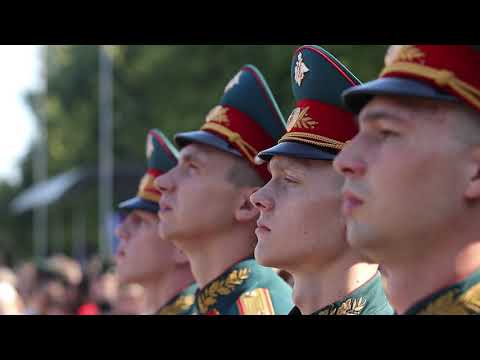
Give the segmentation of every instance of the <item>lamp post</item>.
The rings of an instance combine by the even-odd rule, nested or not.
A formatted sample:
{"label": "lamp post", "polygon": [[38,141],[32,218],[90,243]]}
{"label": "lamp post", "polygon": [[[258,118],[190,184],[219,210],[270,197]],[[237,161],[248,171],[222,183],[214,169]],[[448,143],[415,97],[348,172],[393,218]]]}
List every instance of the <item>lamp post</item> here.
{"label": "lamp post", "polygon": [[110,50],[112,46],[104,45],[99,45],[99,135],[98,139],[99,159],[98,165],[99,201],[98,213],[99,219],[99,231],[98,244],[100,255],[105,258],[111,254],[111,250],[112,228],[110,223],[113,199],[113,168],[114,164],[113,151],[113,61]]}

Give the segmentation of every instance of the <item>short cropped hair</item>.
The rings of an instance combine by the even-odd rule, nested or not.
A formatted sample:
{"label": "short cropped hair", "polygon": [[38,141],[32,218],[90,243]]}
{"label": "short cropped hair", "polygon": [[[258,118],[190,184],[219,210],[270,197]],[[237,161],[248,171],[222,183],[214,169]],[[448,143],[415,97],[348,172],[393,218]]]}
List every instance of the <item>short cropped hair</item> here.
{"label": "short cropped hair", "polygon": [[260,187],[266,184],[265,182],[255,170],[248,164],[246,160],[239,158],[235,159],[234,163],[226,173],[226,180],[228,181],[238,188],[243,187]]}

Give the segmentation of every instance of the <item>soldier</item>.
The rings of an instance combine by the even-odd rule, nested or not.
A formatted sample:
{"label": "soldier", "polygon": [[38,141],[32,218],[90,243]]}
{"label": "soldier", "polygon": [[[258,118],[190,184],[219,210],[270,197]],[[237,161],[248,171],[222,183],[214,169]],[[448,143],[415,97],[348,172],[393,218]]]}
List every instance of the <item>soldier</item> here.
{"label": "soldier", "polygon": [[259,159],[268,162],[272,177],[271,181],[251,196],[251,201],[260,211],[256,232],[258,239],[255,256],[262,265],[280,267],[290,272],[294,279],[294,302],[296,306],[292,311],[292,315],[310,314],[315,315],[364,315],[393,313],[383,291],[378,265],[362,262],[359,255],[349,247],[346,241],[345,223],[340,209],[343,178],[334,172],[332,162],[336,155],[357,132],[354,116],[341,108],[341,91],[359,83],[356,77],[332,55],[319,46],[302,46],[295,52],[291,68],[292,86],[297,106],[290,115],[287,126],[287,132],[274,147],[260,152]]}
{"label": "soldier", "polygon": [[390,47],[385,60],[385,66],[379,79],[348,90],[344,94],[344,101],[349,108],[359,114],[359,133],[335,160],[334,165],[337,171],[346,177],[343,193],[343,212],[347,216],[348,242],[369,260],[381,263],[385,277],[385,287],[389,299],[398,314],[480,314],[480,52],[474,46],[420,45],[404,45]]}
{"label": "soldier", "polygon": [[168,173],[156,179],[155,184],[161,190],[159,234],[167,240],[171,240],[186,253],[190,261],[193,273],[200,289],[195,297],[199,314],[225,315],[244,314],[287,314],[292,307],[290,286],[271,269],[257,265],[253,256],[256,240],[254,230],[259,211],[249,202],[249,196],[267,181],[269,176],[266,166],[256,165],[254,161],[258,151],[271,146],[285,131],[284,121],[267,84],[258,70],[254,66],[248,65],[243,67],[227,85],[220,103],[211,110],[201,130],[177,134],[175,140],[181,149],[178,165]]}
{"label": "soldier", "polygon": [[194,295],[196,288],[187,257],[171,243],[159,237],[157,232],[158,222],[158,201],[161,195],[153,186],[154,178],[174,167],[177,161],[178,152],[163,134],[157,130],[152,130],[148,133],[147,145],[148,171],[141,180],[138,192],[136,197],[119,204],[119,208],[126,213],[126,219],[116,228],[116,234],[121,240],[116,254],[118,278],[121,283],[137,283],[144,286],[148,312],[160,315],[189,315],[194,313]]}

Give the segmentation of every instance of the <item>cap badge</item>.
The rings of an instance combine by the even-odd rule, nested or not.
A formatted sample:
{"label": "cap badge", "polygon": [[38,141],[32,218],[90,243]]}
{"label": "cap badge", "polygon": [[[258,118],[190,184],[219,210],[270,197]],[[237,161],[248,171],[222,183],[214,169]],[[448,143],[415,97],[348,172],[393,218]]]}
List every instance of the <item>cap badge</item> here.
{"label": "cap badge", "polygon": [[305,76],[305,73],[309,72],[310,70],[305,64],[303,61],[302,53],[298,53],[297,62],[296,61],[295,72],[295,81],[298,85],[300,87]]}
{"label": "cap badge", "polygon": [[147,159],[150,159],[154,149],[153,140],[153,136],[150,134],[149,133],[146,145],[146,155]]}
{"label": "cap badge", "polygon": [[385,66],[389,66],[397,62],[406,61],[410,62],[414,60],[425,58],[425,54],[419,49],[413,45],[394,45],[389,48],[385,57]]}
{"label": "cap badge", "polygon": [[309,106],[304,108],[295,108],[292,112],[288,119],[287,126],[287,131],[289,132],[295,127],[302,129],[314,129],[318,122],[310,117],[308,115]]}
{"label": "cap badge", "polygon": [[239,84],[242,71],[240,71],[232,78],[226,86],[224,92],[225,93],[229,91],[230,89]]}
{"label": "cap badge", "polygon": [[221,124],[225,124],[228,125],[229,121],[227,114],[228,110],[228,108],[223,107],[219,105],[213,108],[208,114],[206,118],[206,122],[212,122],[214,121]]}

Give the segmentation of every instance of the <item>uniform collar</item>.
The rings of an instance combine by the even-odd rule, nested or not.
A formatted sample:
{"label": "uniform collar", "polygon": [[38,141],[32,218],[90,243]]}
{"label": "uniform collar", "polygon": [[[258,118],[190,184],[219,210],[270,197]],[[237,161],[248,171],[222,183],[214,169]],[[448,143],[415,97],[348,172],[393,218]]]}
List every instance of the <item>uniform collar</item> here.
{"label": "uniform collar", "polygon": [[188,287],[183,290],[176,295],[165,305],[158,310],[155,314],[158,315],[187,315],[193,312],[193,308],[195,300],[195,296],[194,295],[197,288],[197,285],[193,283]]}
{"label": "uniform collar", "polygon": [[223,308],[230,305],[246,289],[247,281],[249,278],[253,269],[255,262],[254,258],[250,257],[233,265],[218,277],[212,281],[202,289],[198,289],[195,297],[195,301],[199,314],[206,315],[213,314],[219,314],[218,308]]}
{"label": "uniform collar", "polygon": [[313,313],[312,315],[362,315],[380,313],[393,313],[393,310],[389,311],[390,306],[387,301],[383,290],[380,273],[378,272],[371,279],[348,295],[348,296],[341,300],[335,302]]}
{"label": "uniform collar", "polygon": [[290,311],[288,314],[290,316],[297,316],[302,315],[301,311],[300,310],[297,306],[294,306]]}
{"label": "uniform collar", "polygon": [[404,315],[461,315],[480,314],[480,268],[465,279],[453,285],[440,290],[418,302],[407,311]]}

